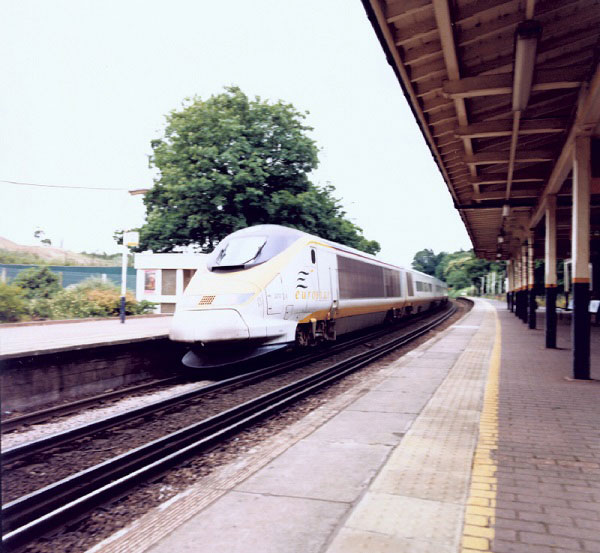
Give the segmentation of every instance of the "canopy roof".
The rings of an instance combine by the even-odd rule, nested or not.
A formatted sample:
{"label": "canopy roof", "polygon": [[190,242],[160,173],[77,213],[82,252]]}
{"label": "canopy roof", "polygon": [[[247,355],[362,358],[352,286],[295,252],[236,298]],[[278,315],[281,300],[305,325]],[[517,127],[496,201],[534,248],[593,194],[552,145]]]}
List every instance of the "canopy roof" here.
{"label": "canopy roof", "polygon": [[[557,194],[558,216],[558,257],[569,257],[572,151],[575,134],[600,135],[600,72],[598,67],[600,36],[600,0],[362,0],[368,16],[397,76],[472,240],[476,255],[490,259],[510,257],[510,253],[529,229],[535,229],[539,239],[543,237],[544,210],[547,194]],[[591,230],[596,252],[600,241],[600,182],[598,141],[592,140],[592,185]],[[534,46],[528,67],[527,53],[515,64],[518,42],[533,38]],[[526,83],[528,75],[533,78],[530,94]]]}

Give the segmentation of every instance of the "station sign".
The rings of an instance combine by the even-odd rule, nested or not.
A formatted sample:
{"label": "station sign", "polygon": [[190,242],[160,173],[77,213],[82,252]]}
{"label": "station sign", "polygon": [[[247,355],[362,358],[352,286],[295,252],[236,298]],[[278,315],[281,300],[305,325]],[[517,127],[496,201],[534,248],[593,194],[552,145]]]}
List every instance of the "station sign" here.
{"label": "station sign", "polygon": [[139,244],[139,232],[135,231],[128,231],[123,233],[123,243],[128,247],[137,247]]}

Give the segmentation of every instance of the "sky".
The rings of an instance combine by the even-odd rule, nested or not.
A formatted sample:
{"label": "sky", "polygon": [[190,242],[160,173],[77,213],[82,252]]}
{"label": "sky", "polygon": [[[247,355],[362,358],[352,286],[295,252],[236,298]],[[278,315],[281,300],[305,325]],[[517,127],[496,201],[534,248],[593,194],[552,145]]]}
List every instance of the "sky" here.
{"label": "sky", "polygon": [[[247,95],[273,101],[281,99],[310,114],[306,121],[319,148],[320,165],[309,177],[317,184],[333,183],[350,220],[362,228],[366,238],[381,242],[380,259],[408,266],[416,252],[427,247],[437,252],[471,248],[470,241],[441,176],[359,0],[231,0],[222,3],[205,0],[18,0],[0,3],[0,65],[4,70],[0,91],[0,236],[22,244],[38,245],[33,233],[40,228],[54,245],[77,251],[113,253],[120,249],[112,237],[115,230],[141,226],[145,212],[140,196],[130,196],[127,190],[151,187],[157,172],[149,167],[150,141],[163,135],[166,114],[181,107],[184,98],[198,96],[205,99],[229,85],[238,85]],[[51,185],[46,187],[12,184],[4,181]],[[94,191],[56,186],[102,188]]]}

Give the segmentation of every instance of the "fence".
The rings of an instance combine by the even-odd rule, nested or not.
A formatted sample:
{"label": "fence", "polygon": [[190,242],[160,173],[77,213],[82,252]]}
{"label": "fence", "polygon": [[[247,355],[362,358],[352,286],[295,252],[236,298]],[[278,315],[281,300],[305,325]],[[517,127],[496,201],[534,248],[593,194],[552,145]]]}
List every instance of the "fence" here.
{"label": "fence", "polygon": [[[78,283],[88,278],[93,277],[101,278],[112,282],[120,287],[121,281],[121,267],[98,267],[76,266],[48,266],[48,268],[60,276],[63,288]],[[9,282],[17,276],[22,271],[31,267],[40,267],[36,265],[8,264],[0,264],[0,277],[3,282]],[[136,286],[136,270],[133,268],[127,268],[127,289],[131,290],[135,292]]]}

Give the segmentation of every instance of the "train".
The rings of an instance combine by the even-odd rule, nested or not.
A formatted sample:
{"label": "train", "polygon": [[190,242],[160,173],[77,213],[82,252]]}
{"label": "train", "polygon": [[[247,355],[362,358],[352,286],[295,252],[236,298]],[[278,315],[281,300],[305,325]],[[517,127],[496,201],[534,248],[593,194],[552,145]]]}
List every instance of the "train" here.
{"label": "train", "polygon": [[333,341],[347,333],[403,318],[435,307],[448,301],[448,291],[445,283],[427,274],[389,264],[361,251],[288,227],[267,224],[250,227],[234,232],[222,240],[208,257],[205,266],[197,270],[177,304],[169,334],[171,340],[189,344],[190,348],[182,360],[184,365],[193,368],[209,368],[233,364],[291,346],[305,347],[327,341]]}

